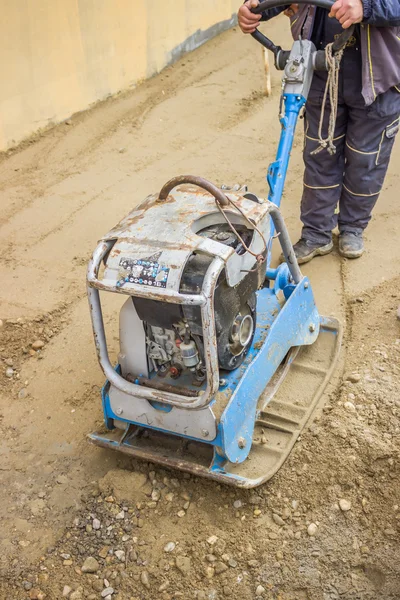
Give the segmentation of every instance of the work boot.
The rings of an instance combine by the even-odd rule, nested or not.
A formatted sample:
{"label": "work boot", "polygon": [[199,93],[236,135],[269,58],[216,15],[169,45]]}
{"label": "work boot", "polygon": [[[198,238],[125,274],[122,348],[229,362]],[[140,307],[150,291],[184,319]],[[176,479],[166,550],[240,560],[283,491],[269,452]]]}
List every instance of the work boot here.
{"label": "work boot", "polygon": [[[310,261],[316,256],[322,256],[327,254],[331,252],[333,248],[333,244],[331,240],[328,244],[316,244],[309,241],[301,237],[298,242],[293,245],[293,248],[299,265],[306,263]],[[281,262],[285,261],[283,255],[281,255]]]}
{"label": "work boot", "polygon": [[359,257],[363,254],[365,250],[363,240],[362,233],[355,233],[343,231],[339,236],[339,254],[344,257],[350,259]]}

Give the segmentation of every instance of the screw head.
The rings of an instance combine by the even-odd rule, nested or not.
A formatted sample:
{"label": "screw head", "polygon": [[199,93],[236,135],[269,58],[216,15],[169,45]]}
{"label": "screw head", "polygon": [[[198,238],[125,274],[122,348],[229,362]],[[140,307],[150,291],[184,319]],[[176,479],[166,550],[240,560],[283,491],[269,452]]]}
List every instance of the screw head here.
{"label": "screw head", "polygon": [[123,414],[123,409],[120,407],[118,407],[116,411],[116,414],[121,415]]}
{"label": "screw head", "polygon": [[242,437],[241,436],[238,440],[238,446],[240,449],[244,449],[246,445],[246,440]]}
{"label": "screw head", "polygon": [[316,328],[314,323],[311,323],[309,327],[309,330],[312,334],[316,329]]}
{"label": "screw head", "polygon": [[209,435],[209,431],[205,429],[202,429],[202,433],[203,437],[208,437]]}
{"label": "screw head", "polygon": [[310,284],[306,281],[304,284],[304,289],[308,289],[309,285]]}

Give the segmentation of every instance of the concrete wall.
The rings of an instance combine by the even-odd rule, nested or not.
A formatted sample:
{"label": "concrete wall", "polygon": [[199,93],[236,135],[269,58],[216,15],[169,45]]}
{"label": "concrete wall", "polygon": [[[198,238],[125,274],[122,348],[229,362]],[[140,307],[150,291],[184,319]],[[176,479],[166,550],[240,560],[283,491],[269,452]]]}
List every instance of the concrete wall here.
{"label": "concrete wall", "polygon": [[0,28],[0,151],[8,148],[39,129],[66,119],[75,112],[85,109],[95,102],[127,88],[158,72],[185,51],[193,49],[213,35],[233,24],[233,18],[242,0],[3,0]]}

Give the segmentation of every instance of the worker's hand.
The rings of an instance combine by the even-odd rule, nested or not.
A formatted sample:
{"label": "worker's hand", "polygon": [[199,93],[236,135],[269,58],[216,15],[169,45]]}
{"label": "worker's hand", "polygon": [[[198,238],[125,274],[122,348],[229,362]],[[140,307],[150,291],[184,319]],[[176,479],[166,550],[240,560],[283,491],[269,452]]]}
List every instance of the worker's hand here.
{"label": "worker's hand", "polygon": [[259,1],[257,0],[247,0],[240,8],[238,12],[238,23],[243,33],[253,33],[256,29],[258,25],[261,18],[261,14],[253,14],[250,9],[258,7]]}
{"label": "worker's hand", "polygon": [[345,29],[349,28],[352,24],[360,23],[363,19],[363,4],[362,0],[337,0],[334,5],[333,5],[329,14],[330,17],[334,17],[341,23],[343,28]]}
{"label": "worker's hand", "polygon": [[298,4],[291,4],[289,8],[287,8],[284,12],[285,15],[290,18],[292,17],[298,12],[299,6]]}

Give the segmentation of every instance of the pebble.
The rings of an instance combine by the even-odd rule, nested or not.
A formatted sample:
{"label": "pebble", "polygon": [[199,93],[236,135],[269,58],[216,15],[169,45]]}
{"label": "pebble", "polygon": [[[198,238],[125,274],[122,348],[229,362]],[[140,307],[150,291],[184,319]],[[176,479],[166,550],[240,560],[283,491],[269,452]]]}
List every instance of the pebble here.
{"label": "pebble", "polygon": [[95,579],[97,580],[93,581],[92,586],[93,590],[97,592],[101,592],[103,589],[103,582],[99,579]]}
{"label": "pebble", "polygon": [[72,588],[71,588],[67,585],[65,585],[63,589],[63,597],[68,597],[72,590]]}
{"label": "pebble", "polygon": [[384,534],[388,537],[392,537],[396,536],[396,532],[392,527],[388,527],[388,528],[384,530]]}
{"label": "pebble", "polygon": [[340,499],[339,502],[339,506],[342,511],[345,512],[349,511],[351,508],[351,502],[345,499]]}
{"label": "pebble", "polygon": [[149,577],[147,572],[146,571],[142,571],[140,579],[142,584],[146,589],[150,589]]}
{"label": "pebble", "polygon": [[172,502],[174,498],[174,494],[170,492],[165,495],[165,500],[168,502]]}
{"label": "pebble", "polygon": [[183,518],[186,514],[185,510],[180,510],[177,514],[177,515],[179,518]]}
{"label": "pebble", "polygon": [[297,500],[293,500],[292,502],[292,506],[293,510],[297,511],[299,507],[299,502]]}
{"label": "pebble", "polygon": [[84,573],[94,573],[99,570],[99,564],[97,560],[93,557],[88,557],[85,561],[80,570]]}
{"label": "pebble", "polygon": [[68,483],[68,478],[64,475],[59,475],[57,478],[57,483],[62,484],[64,484]]}
{"label": "pebble", "polygon": [[13,359],[9,358],[7,359],[5,359],[4,362],[6,365],[6,366],[13,367]]}
{"label": "pebble", "polygon": [[99,530],[101,528],[101,524],[99,519],[95,518],[94,517],[92,524],[94,530]]}
{"label": "pebble", "polygon": [[214,570],[217,575],[218,575],[228,570],[228,566],[223,563],[224,562],[218,561],[214,563]]}
{"label": "pebble", "polygon": [[124,562],[125,560],[126,554],[125,556],[125,551],[121,550],[116,550],[114,554],[120,562]]}
{"label": "pebble", "polygon": [[177,568],[182,574],[187,575],[189,574],[191,567],[191,559],[188,557],[178,556],[176,559],[176,566]]}
{"label": "pebble", "polygon": [[258,585],[255,592],[257,597],[262,597],[266,590],[262,585]]}
{"label": "pebble", "polygon": [[41,340],[37,340],[31,344],[31,348],[34,350],[38,350],[44,347],[45,343]]}
{"label": "pebble", "polygon": [[237,562],[236,560],[232,559],[230,559],[228,563],[231,568],[236,568],[238,563]]}
{"label": "pebble", "polygon": [[14,374],[14,370],[10,367],[8,367],[5,371],[5,376],[10,379],[11,378],[12,378]]}
{"label": "pebble", "polygon": [[170,553],[171,552],[175,549],[176,545],[174,542],[168,542],[164,547],[164,552]]}
{"label": "pebble", "polygon": [[166,581],[162,583],[158,589],[158,592],[161,593],[167,590],[169,586],[169,582],[167,579]]}
{"label": "pebble", "polygon": [[123,510],[117,514],[115,518],[118,520],[123,520],[125,517],[125,513]]}
{"label": "pebble", "polygon": [[356,411],[355,405],[352,402],[348,401],[344,403],[344,408],[349,412],[355,413]]}
{"label": "pebble", "polygon": [[347,381],[349,381],[352,383],[356,383],[360,382],[361,379],[361,375],[356,373],[352,373],[354,374],[349,374],[347,377]]}
{"label": "pebble", "polygon": [[315,536],[315,535],[317,532],[318,527],[317,526],[315,523],[311,523],[308,527],[307,532],[310,537]]}
{"label": "pebble", "polygon": [[27,392],[26,388],[22,388],[18,393],[18,399],[23,399],[27,396]]}
{"label": "pebble", "polygon": [[30,600],[44,600],[45,596],[46,597],[44,593],[40,590],[36,589],[32,589],[29,594],[29,596]]}
{"label": "pebble", "polygon": [[236,500],[235,502],[234,500],[233,507],[236,509],[238,509],[242,507],[242,502],[240,500]]}
{"label": "pebble", "polygon": [[209,565],[210,566],[207,566],[205,570],[205,574],[208,579],[212,579],[214,575],[215,572],[213,567]]}
{"label": "pebble", "polygon": [[278,539],[278,534],[274,532],[269,532],[268,536],[270,540],[274,540]]}
{"label": "pebble", "polygon": [[207,539],[207,543],[210,545],[215,545],[218,540],[218,537],[214,535],[212,536],[211,536]]}
{"label": "pebble", "polygon": [[277,514],[274,513],[272,517],[274,521],[277,525],[282,526],[285,524],[284,520]]}
{"label": "pebble", "polygon": [[260,516],[262,511],[260,509],[256,509],[253,511],[253,515],[256,517]]}
{"label": "pebble", "polygon": [[101,558],[105,559],[107,557],[109,548],[107,547],[109,546],[103,546],[98,552],[98,554]]}
{"label": "pebble", "polygon": [[114,589],[111,587],[107,587],[101,592],[101,596],[102,598],[106,598],[108,596],[112,596],[113,592],[114,594]]}

